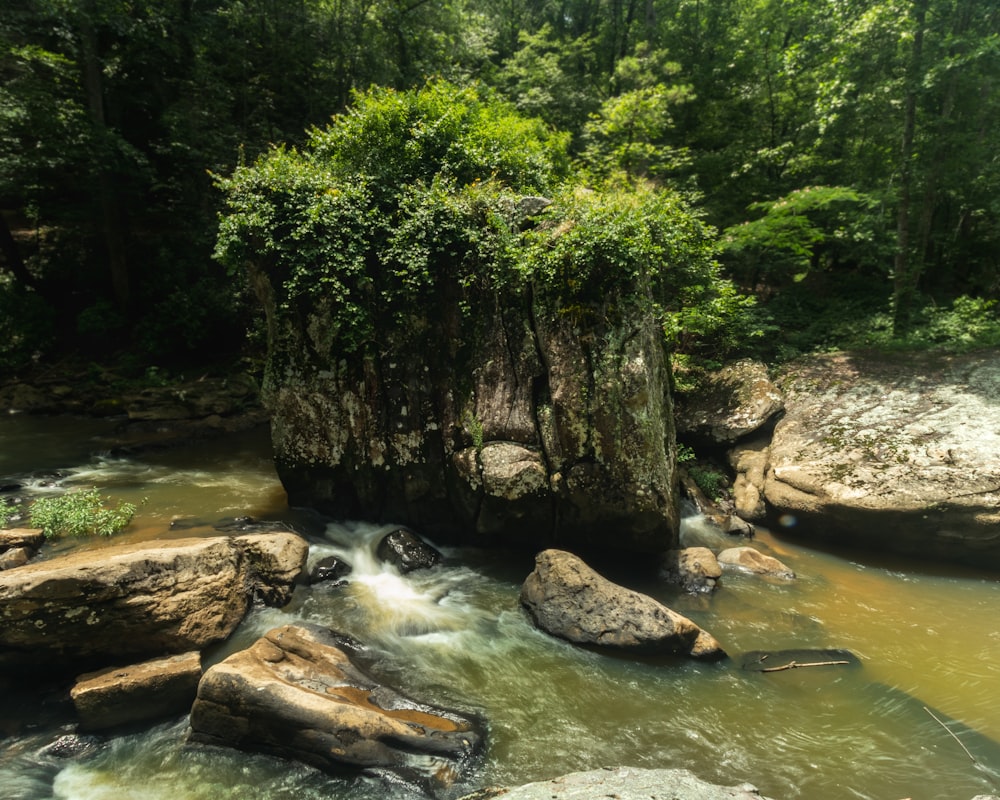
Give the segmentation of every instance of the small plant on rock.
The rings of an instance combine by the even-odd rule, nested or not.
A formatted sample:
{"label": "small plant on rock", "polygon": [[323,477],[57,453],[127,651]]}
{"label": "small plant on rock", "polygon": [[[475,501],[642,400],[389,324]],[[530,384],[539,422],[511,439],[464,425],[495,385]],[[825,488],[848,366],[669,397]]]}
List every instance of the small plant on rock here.
{"label": "small plant on rock", "polygon": [[59,496],[39,498],[32,503],[29,514],[31,526],[42,530],[47,538],[94,535],[109,536],[125,528],[132,520],[137,510],[136,504],[120,501],[115,507],[107,506],[97,489],[80,489]]}

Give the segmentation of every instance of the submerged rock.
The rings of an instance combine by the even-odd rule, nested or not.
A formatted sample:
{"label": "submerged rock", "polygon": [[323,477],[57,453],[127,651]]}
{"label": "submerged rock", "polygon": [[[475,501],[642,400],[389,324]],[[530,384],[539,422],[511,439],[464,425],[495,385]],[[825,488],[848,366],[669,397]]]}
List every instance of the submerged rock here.
{"label": "submerged rock", "polygon": [[238,537],[193,538],[122,544],[75,551],[60,557],[0,572],[0,667],[31,667],[53,671],[66,671],[201,649],[205,645],[225,639],[242,619],[255,596],[279,604],[286,601],[308,555],[308,543],[293,533],[279,533]]}
{"label": "submerged rock", "polygon": [[311,567],[309,575],[309,583],[313,585],[325,583],[341,583],[343,578],[347,577],[353,570],[352,566],[338,556],[328,556],[320,559]]}
{"label": "submerged rock", "polygon": [[405,574],[414,570],[430,568],[442,562],[441,553],[425,542],[413,532],[405,528],[399,528],[385,535],[379,542],[376,548],[376,555],[382,561],[394,565],[401,573]]}
{"label": "submerged rock", "polygon": [[384,768],[440,786],[450,784],[459,769],[478,751],[483,739],[474,722],[463,715],[418,703],[377,682],[351,661],[344,639],[326,629],[310,625],[286,626],[272,630],[251,646],[205,671],[191,714],[192,741],[224,745],[296,759],[331,772],[351,768]]}
{"label": "submerged rock", "polygon": [[488,800],[493,797],[508,800],[594,800],[598,798],[616,798],[620,800],[649,800],[653,798],[684,800],[767,800],[756,787],[748,783],[730,787],[707,783],[685,769],[646,769],[630,767],[616,767],[573,773],[548,781],[532,783],[518,787],[480,791],[461,800]]}
{"label": "submerged rock", "polygon": [[736,568],[749,573],[787,579],[795,579],[795,573],[778,559],[763,553],[752,547],[744,546],[745,547],[729,548],[724,550],[716,555],[720,565]]}
{"label": "submerged rock", "polygon": [[522,586],[520,601],[540,629],[576,644],[596,646],[621,653],[640,655],[675,654],[710,660],[726,657],[722,647],[712,636],[691,621],[648,596],[613,583],[597,573],[575,555],[560,550],[547,550],[537,555],[535,567]]}

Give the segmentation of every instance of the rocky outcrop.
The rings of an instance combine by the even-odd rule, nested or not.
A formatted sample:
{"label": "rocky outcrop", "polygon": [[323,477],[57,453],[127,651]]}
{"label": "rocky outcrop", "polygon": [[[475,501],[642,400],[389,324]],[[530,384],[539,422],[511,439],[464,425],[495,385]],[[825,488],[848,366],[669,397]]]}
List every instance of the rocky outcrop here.
{"label": "rocky outcrop", "polygon": [[[413,312],[412,326],[379,330],[375,352],[340,354],[334,324],[322,301],[291,314],[276,301],[282,290],[264,270],[254,272],[254,285],[268,315],[271,334],[264,400],[270,411],[276,467],[292,504],[314,507],[337,518],[357,518],[406,524],[439,541],[456,539],[542,546],[554,540],[579,546],[606,544],[607,530],[615,530],[615,547],[640,552],[659,552],[675,543],[679,519],[669,367],[661,330],[650,313],[630,311],[636,304],[626,297],[605,299],[617,315],[560,314],[525,295],[460,298],[455,287],[441,290],[440,304],[430,313]],[[470,318],[464,307],[471,303],[476,313]]]}
{"label": "rocky outcrop", "polygon": [[169,716],[187,713],[194,699],[201,674],[201,661],[199,652],[190,652],[185,654],[165,657],[123,667],[112,667],[79,676],[70,694],[79,718],[81,730],[94,731]]}
{"label": "rocky outcrop", "polygon": [[686,441],[702,441],[713,444],[730,444],[772,424],[784,407],[784,400],[781,392],[771,379],[764,364],[750,360],[740,360],[698,377],[693,388],[678,394],[676,405],[677,434]]}
{"label": "rocky outcrop", "polygon": [[795,579],[795,573],[779,560],[752,547],[744,546],[733,548],[728,548],[717,554],[718,563],[725,567],[729,567],[754,574],[787,579]]}
{"label": "rocky outcrop", "polygon": [[621,800],[649,800],[653,798],[676,798],[686,800],[768,800],[751,784],[728,787],[704,782],[686,769],[648,769],[629,767],[619,767],[573,773],[548,781],[533,783],[517,787],[480,791],[461,800],[488,800],[493,797],[508,800],[589,800],[606,797]]}
{"label": "rocky outcrop", "polygon": [[477,752],[482,740],[474,721],[461,715],[420,704],[373,680],[351,660],[352,643],[323,628],[312,626],[286,626],[270,631],[248,649],[239,652],[207,670],[200,683],[191,714],[192,741],[224,745],[301,760],[324,770],[339,771],[349,768],[386,768],[439,786],[450,784],[465,762]]}
{"label": "rocky outcrop", "polygon": [[788,366],[780,382],[786,398],[786,414],[774,429],[762,491],[772,512],[770,522],[806,536],[906,554],[964,562],[984,567],[1000,567],[1000,369],[1000,352],[994,350],[961,356],[843,353],[813,357]]}
{"label": "rocky outcrop", "polygon": [[575,555],[560,550],[546,550],[536,556],[535,568],[522,585],[520,600],[535,624],[542,630],[571,642],[636,655],[657,655],[674,654],[709,660],[726,657],[722,647],[714,638],[691,621],[648,596],[613,583],[597,573]]}
{"label": "rocky outcrop", "polygon": [[67,670],[190,651],[226,638],[241,620],[255,596],[281,603],[289,596],[290,584],[304,567],[308,551],[307,542],[291,532],[231,537],[195,538],[123,544],[73,551],[66,555],[0,573],[0,667],[32,667]]}

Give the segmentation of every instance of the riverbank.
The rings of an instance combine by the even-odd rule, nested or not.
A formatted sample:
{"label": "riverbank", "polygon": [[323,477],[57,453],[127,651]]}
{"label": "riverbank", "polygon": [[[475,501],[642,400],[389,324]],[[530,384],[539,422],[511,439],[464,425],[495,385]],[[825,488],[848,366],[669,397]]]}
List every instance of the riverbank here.
{"label": "riverbank", "polygon": [[0,383],[0,412],[57,416],[78,416],[107,418],[119,421],[109,444],[109,450],[135,450],[153,447],[171,447],[195,440],[247,431],[267,423],[268,415],[259,400],[259,370],[250,358],[191,364],[169,370],[151,366],[137,366],[129,359],[107,364],[85,361],[79,358],[68,358],[52,364],[38,364]]}

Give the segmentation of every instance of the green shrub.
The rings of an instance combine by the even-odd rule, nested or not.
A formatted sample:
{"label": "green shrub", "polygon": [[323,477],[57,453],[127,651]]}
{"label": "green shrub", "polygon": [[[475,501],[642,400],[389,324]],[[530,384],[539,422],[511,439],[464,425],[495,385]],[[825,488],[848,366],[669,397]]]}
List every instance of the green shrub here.
{"label": "green shrub", "polygon": [[97,489],[82,489],[69,492],[63,495],[36,499],[31,505],[29,517],[31,526],[42,530],[46,538],[93,535],[109,536],[123,529],[131,522],[138,508],[134,503],[120,502],[114,507],[106,506]]}
{"label": "green shrub", "polygon": [[354,106],[324,130],[314,130],[302,151],[278,147],[252,165],[218,180],[228,207],[220,225],[216,256],[233,274],[246,271],[257,288],[267,284],[267,306],[280,325],[318,310],[325,327],[312,344],[318,352],[335,348],[340,355],[366,352],[392,330],[406,330],[411,337],[423,330],[428,310],[451,297],[468,320],[510,298],[541,297],[547,308],[593,322],[614,321],[629,303],[660,321],[670,347],[683,348],[710,340],[712,353],[720,354],[761,333],[760,325],[748,312],[754,301],[739,295],[715,262],[715,233],[679,193],[639,182],[611,180],[597,189],[567,184],[566,139],[488,93],[437,81],[409,93],[377,88],[354,97]]}

